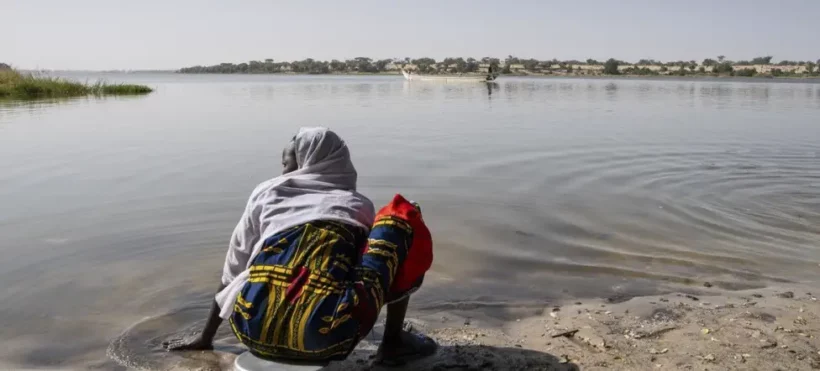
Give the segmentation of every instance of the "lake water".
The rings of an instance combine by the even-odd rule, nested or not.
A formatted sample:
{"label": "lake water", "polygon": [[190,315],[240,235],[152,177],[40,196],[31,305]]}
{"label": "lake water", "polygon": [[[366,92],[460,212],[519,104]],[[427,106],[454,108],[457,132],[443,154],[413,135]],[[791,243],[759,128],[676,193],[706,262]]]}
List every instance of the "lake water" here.
{"label": "lake water", "polygon": [[398,191],[420,203],[434,235],[436,259],[428,280],[410,306],[418,313],[483,307],[502,317],[508,307],[539,307],[562,299],[636,295],[701,288],[708,280],[720,291],[820,280],[820,84],[802,81],[731,80],[547,79],[502,78],[496,85],[406,82],[395,76],[355,77],[318,77],[145,74],[73,74],[78,79],[138,82],[157,89],[146,97],[65,100],[52,102],[0,103],[0,298],[0,364],[21,366],[78,365],[105,367],[106,345],[134,322],[170,311],[196,312],[179,322],[199,320],[217,287],[228,238],[254,185],[279,173],[281,149],[300,126],[324,125],[333,128],[347,140],[359,172],[359,189],[381,205]]}

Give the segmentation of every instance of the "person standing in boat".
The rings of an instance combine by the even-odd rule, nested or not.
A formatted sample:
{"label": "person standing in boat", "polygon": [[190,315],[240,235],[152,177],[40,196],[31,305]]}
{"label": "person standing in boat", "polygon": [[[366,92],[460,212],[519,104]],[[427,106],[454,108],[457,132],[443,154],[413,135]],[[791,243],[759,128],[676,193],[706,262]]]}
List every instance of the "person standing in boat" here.
{"label": "person standing in boat", "polygon": [[402,329],[410,294],[420,287],[426,272],[432,264],[432,237],[422,218],[419,206],[398,195],[375,215],[371,200],[356,191],[357,173],[351,161],[348,147],[340,137],[326,128],[302,128],[282,153],[283,175],[262,183],[253,191],[229,244],[220,286],[204,329],[193,337],[171,340],[162,345],[172,351],[212,349],[214,336],[223,319],[228,319],[235,335],[257,357],[274,360],[279,359],[322,362],[344,359],[373,327],[382,306],[386,304],[387,314],[383,340],[377,354],[377,363],[400,364],[412,359],[434,353],[437,345],[428,337],[407,332]]}
{"label": "person standing in boat", "polygon": [[495,70],[493,64],[490,64],[488,67],[488,71],[487,80],[490,81],[494,79],[494,74]]}

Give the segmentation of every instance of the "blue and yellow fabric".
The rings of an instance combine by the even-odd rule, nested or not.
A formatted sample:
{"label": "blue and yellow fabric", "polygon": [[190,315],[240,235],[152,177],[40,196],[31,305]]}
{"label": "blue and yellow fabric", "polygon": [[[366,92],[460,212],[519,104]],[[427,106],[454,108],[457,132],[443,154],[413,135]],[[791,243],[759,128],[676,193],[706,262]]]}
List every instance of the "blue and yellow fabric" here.
{"label": "blue and yellow fabric", "polygon": [[[330,221],[316,221],[291,228],[265,240],[261,252],[255,257],[251,266],[249,281],[238,295],[230,322],[236,336],[258,357],[316,361],[343,359],[371,329],[385,300],[390,301],[400,298],[417,289],[432,261],[432,244],[417,208],[398,196],[378,214],[369,236],[362,229]],[[430,256],[422,256],[417,252],[409,253],[419,245],[417,250]],[[408,264],[408,257],[417,260],[412,264]]]}

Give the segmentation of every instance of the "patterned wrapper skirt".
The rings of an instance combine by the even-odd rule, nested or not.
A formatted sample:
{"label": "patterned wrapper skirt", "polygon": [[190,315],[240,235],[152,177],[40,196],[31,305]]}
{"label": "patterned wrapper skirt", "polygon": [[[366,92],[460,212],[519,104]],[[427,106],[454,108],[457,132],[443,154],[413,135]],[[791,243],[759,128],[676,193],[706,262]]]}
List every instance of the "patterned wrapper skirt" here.
{"label": "patterned wrapper skirt", "polygon": [[420,287],[425,273],[432,263],[432,240],[417,206],[397,195],[392,202],[380,210],[368,236],[359,228],[332,221],[315,221],[292,228],[265,239],[262,250],[252,261],[249,280],[238,295],[230,321],[234,333],[258,358],[324,361],[344,359],[372,328],[383,304],[403,299]]}

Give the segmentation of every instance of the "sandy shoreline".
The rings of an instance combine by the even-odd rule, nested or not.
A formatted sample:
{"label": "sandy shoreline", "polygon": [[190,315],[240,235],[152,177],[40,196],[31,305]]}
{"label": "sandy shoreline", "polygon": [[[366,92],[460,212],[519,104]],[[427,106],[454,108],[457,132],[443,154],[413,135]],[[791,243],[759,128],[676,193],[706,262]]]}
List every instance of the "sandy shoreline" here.
{"label": "sandy shoreline", "polygon": [[[502,318],[484,308],[442,311],[418,315],[408,321],[413,329],[431,336],[439,342],[440,348],[435,356],[395,368],[376,366],[372,360],[380,338],[380,323],[348,360],[331,364],[327,370],[680,370],[820,370],[820,303],[809,285],[790,285],[740,291],[728,291],[712,287],[691,288],[689,292],[629,298],[619,297],[571,301],[539,308],[523,307],[505,309]],[[0,369],[101,370],[230,370],[234,359],[243,349],[226,327],[220,330],[215,352],[169,353],[161,350],[160,343],[169,337],[200,330],[202,321],[182,323],[185,319],[203,317],[205,309],[197,308],[147,318],[135,324],[109,346],[107,357],[103,348],[84,357],[54,362],[49,368],[0,361]],[[167,329],[180,329],[171,334]]]}
{"label": "sandy shoreline", "polygon": [[[713,295],[695,295],[680,293],[635,298],[617,303],[607,300],[591,300],[547,308],[541,315],[518,319],[498,327],[484,327],[482,322],[468,317],[450,315],[447,326],[439,326],[428,320],[416,325],[439,341],[442,346],[437,356],[408,365],[402,370],[530,370],[675,370],[803,370],[820,369],[820,304],[808,287],[787,287],[724,293]],[[368,358],[373,352],[371,346],[354,354],[354,358],[331,369],[384,369],[370,365]],[[451,326],[453,321],[462,322],[462,326]]]}
{"label": "sandy shoreline", "polygon": [[[408,322],[411,327],[436,339],[441,345],[436,355],[398,368],[377,367],[372,361],[380,336],[380,325],[360,345],[348,360],[331,364],[327,370],[645,370],[820,370],[820,304],[809,286],[788,285],[783,287],[738,291],[719,290],[715,287],[702,289],[698,294],[680,293],[630,298],[617,298],[573,301],[539,309],[527,308],[520,310],[520,318],[503,320],[486,315],[486,310],[448,311],[418,316]],[[231,334],[221,330],[216,352],[167,353],[159,349],[159,343],[169,336],[166,332],[174,317],[156,317],[134,327],[131,333],[112,345],[108,352],[128,355],[118,363],[111,360],[101,360],[91,367],[96,369],[173,370],[229,370],[236,354],[242,351]],[[88,365],[77,365],[54,369],[88,369]],[[185,331],[195,331],[201,324],[192,324]],[[6,365],[14,369],[20,369],[20,365]]]}

